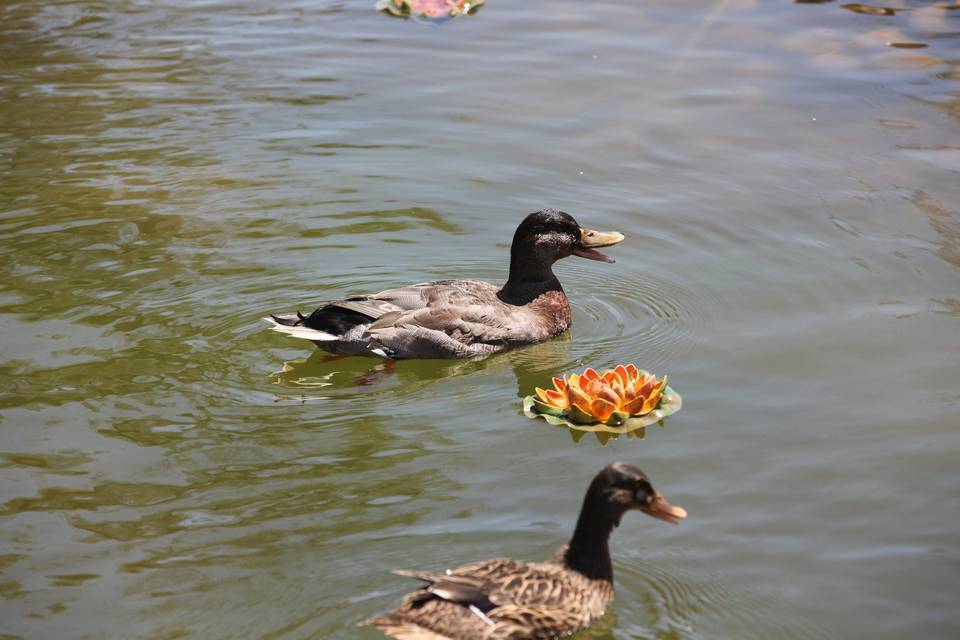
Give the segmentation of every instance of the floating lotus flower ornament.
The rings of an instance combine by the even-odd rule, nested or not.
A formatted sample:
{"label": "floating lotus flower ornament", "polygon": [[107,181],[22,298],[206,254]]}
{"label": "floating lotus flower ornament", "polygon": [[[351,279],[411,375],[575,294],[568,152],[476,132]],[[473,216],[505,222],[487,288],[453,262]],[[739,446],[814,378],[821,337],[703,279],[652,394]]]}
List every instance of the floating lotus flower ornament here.
{"label": "floating lotus flower ornament", "polygon": [[535,388],[536,395],[524,399],[524,413],[530,417],[542,417],[552,424],[565,424],[573,428],[602,425],[622,428],[610,430],[615,433],[621,433],[655,423],[681,409],[681,397],[667,385],[667,375],[660,379],[632,364],[618,366],[601,374],[589,367],[583,373],[553,377],[553,389]]}
{"label": "floating lotus flower ornament", "polygon": [[377,9],[396,17],[411,18],[429,22],[441,22],[465,14],[473,14],[483,5],[485,0],[379,0],[376,5]]}

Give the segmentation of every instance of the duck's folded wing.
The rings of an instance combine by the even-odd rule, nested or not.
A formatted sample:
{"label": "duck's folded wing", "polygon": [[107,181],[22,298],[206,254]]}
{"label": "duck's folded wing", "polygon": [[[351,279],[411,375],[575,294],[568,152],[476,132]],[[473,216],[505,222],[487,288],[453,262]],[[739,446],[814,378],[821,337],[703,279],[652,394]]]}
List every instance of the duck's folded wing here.
{"label": "duck's folded wing", "polygon": [[329,303],[324,307],[328,309],[331,307],[355,312],[366,316],[372,320],[375,320],[387,314],[405,310],[389,301],[377,300],[365,297],[357,297]]}
{"label": "duck's folded wing", "polygon": [[375,320],[389,313],[401,311],[416,311],[432,306],[442,308],[476,302],[476,296],[470,287],[466,290],[448,281],[423,283],[387,290],[368,295],[354,296],[327,303],[324,308],[332,307],[356,312]]}
{"label": "duck's folded wing", "polygon": [[391,323],[387,326],[371,327],[369,333],[371,339],[370,348],[371,352],[393,359],[416,358],[435,358],[439,359],[466,358],[486,355],[501,350],[504,345],[479,342],[466,343],[452,337],[442,330],[426,328],[415,324]]}
{"label": "duck's folded wing", "polygon": [[529,640],[533,638],[556,638],[568,635],[585,626],[590,621],[584,618],[583,612],[573,607],[553,606],[510,605],[496,608],[489,617],[494,624],[488,630],[484,637],[490,640]]}
{"label": "duck's folded wing", "polygon": [[432,572],[396,570],[395,574],[418,579],[426,583],[423,589],[432,596],[469,607],[473,606],[485,613],[499,604],[491,599],[491,591],[495,586],[483,577],[465,576],[452,574]]}
{"label": "duck's folded wing", "polygon": [[[506,640],[561,637],[583,626],[588,620],[576,604],[577,598],[555,602],[556,589],[550,588],[549,582],[564,582],[553,569],[507,559],[493,559],[462,566],[448,572],[398,571],[394,573],[423,581],[423,587],[409,594],[405,602],[389,614],[369,621],[393,637],[402,640],[415,640],[441,638],[483,638]],[[552,596],[543,597],[545,591],[553,592]]]}
{"label": "duck's folded wing", "polygon": [[430,307],[466,307],[479,304],[491,304],[497,301],[497,287],[489,283],[476,280],[445,280],[441,281],[421,283],[383,291],[365,297],[374,300],[388,302],[400,309],[415,310]]}

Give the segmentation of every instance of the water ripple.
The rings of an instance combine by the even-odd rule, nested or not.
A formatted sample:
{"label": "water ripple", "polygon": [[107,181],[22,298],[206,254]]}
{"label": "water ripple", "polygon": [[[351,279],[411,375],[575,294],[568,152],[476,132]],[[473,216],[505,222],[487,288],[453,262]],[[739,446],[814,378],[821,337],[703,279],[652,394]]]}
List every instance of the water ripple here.
{"label": "water ripple", "polygon": [[604,366],[625,360],[639,361],[646,368],[674,361],[689,350],[704,327],[717,315],[719,304],[707,294],[687,288],[670,277],[660,273],[636,273],[628,279],[612,278],[597,270],[582,269],[572,281],[577,283],[569,288],[575,320],[573,332],[578,354],[584,363]]}

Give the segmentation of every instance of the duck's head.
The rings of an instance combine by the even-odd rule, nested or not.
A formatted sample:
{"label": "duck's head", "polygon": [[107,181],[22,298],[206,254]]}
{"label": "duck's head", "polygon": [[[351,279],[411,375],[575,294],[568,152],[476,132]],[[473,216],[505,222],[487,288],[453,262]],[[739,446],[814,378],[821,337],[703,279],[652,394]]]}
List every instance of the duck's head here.
{"label": "duck's head", "polygon": [[603,468],[595,477],[588,488],[575,530],[564,555],[566,566],[592,578],[612,580],[612,567],[608,547],[608,539],[613,528],[618,526],[624,513],[634,509],[675,525],[688,516],[682,507],[672,505],[653,487],[647,475],[636,466],[617,461]]}
{"label": "duck's head", "polygon": [[615,515],[614,524],[619,523],[620,516],[627,511],[636,510],[673,524],[678,524],[680,520],[687,518],[687,512],[681,507],[670,504],[652,485],[647,475],[639,468],[630,464],[618,462],[609,465],[600,471],[593,481],[587,494],[587,500],[594,500],[600,508]]}
{"label": "duck's head", "polygon": [[580,226],[570,214],[554,209],[546,209],[529,214],[519,225],[514,236],[511,251],[513,259],[525,257],[547,265],[571,255],[612,263],[614,260],[595,249],[615,245],[624,239],[623,233],[615,232],[603,232],[586,229]]}

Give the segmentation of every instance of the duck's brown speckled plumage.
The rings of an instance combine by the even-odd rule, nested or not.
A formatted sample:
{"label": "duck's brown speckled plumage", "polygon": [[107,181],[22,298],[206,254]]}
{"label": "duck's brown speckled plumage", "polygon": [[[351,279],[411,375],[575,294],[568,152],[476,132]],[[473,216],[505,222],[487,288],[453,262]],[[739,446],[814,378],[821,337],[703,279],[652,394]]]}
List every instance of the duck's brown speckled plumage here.
{"label": "duck's brown speckled plumage", "polygon": [[[462,566],[451,571],[449,575],[412,572],[400,573],[426,581],[428,586],[409,595],[404,603],[388,616],[371,621],[389,635],[396,638],[425,638],[424,631],[445,638],[474,639],[529,638],[554,638],[562,630],[568,630],[563,635],[584,627],[603,614],[613,599],[613,583],[605,579],[591,579],[571,570],[558,561],[526,563],[508,559],[494,559]],[[492,625],[463,604],[472,590],[494,605],[485,614]],[[447,598],[435,596],[438,591],[445,594]],[[455,595],[447,592],[459,588]],[[476,605],[482,612],[486,607]]]}
{"label": "duck's brown speckled plumage", "polygon": [[600,472],[588,489],[575,532],[569,544],[563,546],[546,562],[527,563],[508,559],[485,560],[444,572],[401,571],[397,573],[424,581],[424,586],[408,595],[403,604],[387,615],[367,621],[397,640],[535,640],[563,637],[589,625],[606,611],[613,599],[613,574],[606,539],[625,511],[636,508],[671,522],[686,515],[683,510],[668,504],[652,487],[643,472],[631,465],[614,463]]}
{"label": "duck's brown speckled plumage", "polygon": [[551,267],[555,261],[574,253],[588,258],[612,261],[590,247],[619,243],[623,235],[582,230],[572,217],[560,211],[547,210],[528,215],[517,229],[511,248],[510,276],[503,288],[477,280],[446,280],[424,283],[326,303],[306,317],[298,313],[268,317],[275,330],[297,337],[313,340],[319,347],[334,353],[353,355],[375,355],[397,359],[410,358],[460,358],[486,355],[510,347],[544,341],[565,332],[572,322],[571,310],[565,294]]}

